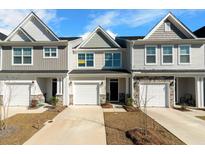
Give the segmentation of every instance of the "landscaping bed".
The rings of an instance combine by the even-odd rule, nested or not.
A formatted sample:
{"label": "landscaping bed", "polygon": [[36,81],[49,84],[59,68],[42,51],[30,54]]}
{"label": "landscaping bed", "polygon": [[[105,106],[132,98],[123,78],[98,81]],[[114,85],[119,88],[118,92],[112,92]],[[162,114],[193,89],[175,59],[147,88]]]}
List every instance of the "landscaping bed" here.
{"label": "landscaping bed", "polygon": [[205,116],[195,116],[200,119],[205,120]]}
{"label": "landscaping bed", "polygon": [[[124,144],[150,144],[148,145],[154,144],[158,145],[162,144],[167,145],[179,145],[184,144],[183,142],[163,127],[151,118],[139,110],[140,111],[134,112],[105,112],[104,115],[106,132],[106,136],[107,144],[111,144],[111,145],[115,144],[119,145]],[[144,136],[142,131],[141,128],[144,128],[144,121],[146,117],[147,119],[147,124],[148,136],[147,138],[143,138]]]}
{"label": "landscaping bed", "polygon": [[64,106],[58,105],[56,108],[52,107],[48,107],[48,110],[42,113],[35,113],[21,114],[17,114],[11,117],[6,120],[7,125],[7,129],[2,131],[0,131],[0,144],[5,145],[18,145],[22,144],[28,140],[31,137],[44,126],[44,123],[50,120],[51,120],[65,108]]}
{"label": "landscaping bed", "polygon": [[113,105],[112,104],[107,102],[108,103],[101,104],[101,107],[106,109],[107,108],[113,108]]}

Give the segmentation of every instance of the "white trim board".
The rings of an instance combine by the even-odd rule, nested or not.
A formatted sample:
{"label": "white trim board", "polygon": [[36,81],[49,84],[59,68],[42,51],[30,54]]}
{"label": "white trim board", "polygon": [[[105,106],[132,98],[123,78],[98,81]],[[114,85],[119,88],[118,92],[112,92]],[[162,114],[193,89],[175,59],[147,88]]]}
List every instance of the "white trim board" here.
{"label": "white trim board", "polygon": [[161,26],[168,17],[172,18],[175,22],[176,20],[176,23],[180,25],[189,35],[190,33],[190,37],[191,35],[195,40],[197,38],[193,33],[180,22],[170,11],[157,25],[153,27],[153,29],[142,39],[144,40],[148,39],[157,29]]}
{"label": "white trim board", "polygon": [[8,41],[17,31],[21,29],[21,27],[25,24],[33,17],[34,17],[48,30],[51,34],[52,35],[53,35],[55,39],[56,37],[57,42],[59,39],[54,32],[52,32],[44,22],[33,12],[32,12],[26,17],[25,18],[12,32],[11,32],[4,41]]}
{"label": "white trim board", "polygon": [[78,49],[82,47],[86,44],[87,44],[87,43],[94,35],[98,30],[102,32],[106,38],[108,38],[113,44],[114,45],[119,48],[121,48],[119,44],[104,30],[101,26],[98,26],[94,31],[90,33],[87,37],[77,48]]}

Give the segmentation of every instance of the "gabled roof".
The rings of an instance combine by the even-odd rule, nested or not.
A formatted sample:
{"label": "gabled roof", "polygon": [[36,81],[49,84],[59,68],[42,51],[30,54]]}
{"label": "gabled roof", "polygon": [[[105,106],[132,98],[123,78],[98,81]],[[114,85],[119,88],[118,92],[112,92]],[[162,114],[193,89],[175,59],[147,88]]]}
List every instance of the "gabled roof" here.
{"label": "gabled roof", "polygon": [[[145,39],[147,39],[160,27],[164,22],[165,21],[169,18],[172,19],[183,29],[193,38],[197,38],[189,28],[187,27],[178,19],[170,12],[159,22],[159,23],[154,26],[151,30],[144,38]],[[188,35],[186,34],[185,34],[186,36]]]}
{"label": "gabled roof", "polygon": [[6,39],[7,35],[4,34],[0,32],[0,40],[2,40],[2,41]]}
{"label": "gabled roof", "polygon": [[23,30],[22,31],[22,26],[26,23],[33,17],[38,21],[49,31],[51,35],[53,35],[54,38],[56,38],[56,40],[60,40],[59,39],[57,36],[45,23],[32,11],[28,16],[26,16],[24,20],[10,33],[5,40],[6,41],[7,41],[19,30],[23,32],[25,36],[26,35],[29,39],[33,40],[31,39],[32,37],[27,35],[30,35],[27,33]]}
{"label": "gabled roof", "polygon": [[95,30],[89,34],[87,38],[83,41],[82,42],[77,48],[78,49],[82,47],[88,43],[89,41],[94,35],[96,33],[99,31],[110,41],[113,45],[119,48],[120,48],[120,45],[106,32],[101,26],[97,26],[99,27],[95,28]]}
{"label": "gabled roof", "polygon": [[205,38],[205,26],[204,26],[200,28],[195,31],[194,32],[195,35],[199,38]]}

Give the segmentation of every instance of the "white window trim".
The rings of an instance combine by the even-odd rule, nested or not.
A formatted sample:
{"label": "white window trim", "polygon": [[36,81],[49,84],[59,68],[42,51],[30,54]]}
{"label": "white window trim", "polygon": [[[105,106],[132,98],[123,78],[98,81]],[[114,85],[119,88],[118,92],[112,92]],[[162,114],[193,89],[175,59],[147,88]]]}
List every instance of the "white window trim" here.
{"label": "white window trim", "polygon": [[[167,32],[171,31],[171,23],[169,22],[164,22],[164,31]],[[168,28],[168,29],[167,30],[167,28]]]}
{"label": "white window trim", "polygon": [[[179,45],[178,48],[178,64],[181,65],[187,65],[191,64],[191,56],[192,58],[191,54],[192,56],[191,51],[191,45],[189,44],[181,44],[183,45]],[[180,54],[181,56],[180,51],[180,47],[182,46],[189,46],[189,51],[190,51],[189,55],[189,59],[190,59],[189,63],[181,63],[180,58]]]}
{"label": "white window trim", "polygon": [[[161,53],[162,65],[173,65],[174,63],[174,45],[162,45],[161,48]],[[172,47],[172,63],[164,63],[163,58],[164,58],[163,47],[168,47],[166,46]]]}
{"label": "white window trim", "polygon": [[[56,46],[44,46],[43,49],[43,58],[48,59],[52,59],[55,58],[53,59],[58,58],[58,47]],[[54,48],[56,48],[56,57],[51,57],[53,56],[46,57],[45,54],[45,48],[51,48],[49,49]],[[51,51],[49,52],[51,53]],[[50,55],[51,55],[52,54],[50,54]]]}
{"label": "white window trim", "polygon": [[[156,45],[145,45],[145,51],[144,49],[145,53],[145,58],[144,56],[145,65],[157,65],[157,61],[158,57],[157,59],[158,55],[158,48],[157,50],[158,46]],[[156,51],[155,58],[155,63],[147,63],[147,52],[146,54],[147,50],[147,47],[155,47]]]}
{"label": "white window trim", "polygon": [[[80,69],[93,68],[95,68],[95,53],[93,52],[78,52],[77,55],[77,68]],[[79,66],[78,63],[78,55],[80,54],[85,54],[85,66]],[[93,54],[93,66],[87,66],[86,58],[86,54]]]}
{"label": "white window trim", "polygon": [[[122,67],[122,56],[121,52],[106,52],[104,54],[104,67],[107,68],[112,68],[117,69]],[[120,55],[120,66],[116,66],[118,67],[115,66],[114,68],[113,63],[115,61],[112,61],[112,66],[111,67],[107,66],[105,66],[105,54],[107,53],[111,53],[113,57],[113,54],[115,53],[119,53]]]}
{"label": "white window trim", "polygon": [[[15,66],[32,66],[33,64],[33,47],[27,46],[29,47],[25,47],[15,46],[16,47],[12,47],[12,65]],[[22,64],[24,63],[20,64],[14,64],[14,48],[23,48],[21,49],[26,48],[31,48],[31,64]],[[23,63],[23,58],[22,61]]]}

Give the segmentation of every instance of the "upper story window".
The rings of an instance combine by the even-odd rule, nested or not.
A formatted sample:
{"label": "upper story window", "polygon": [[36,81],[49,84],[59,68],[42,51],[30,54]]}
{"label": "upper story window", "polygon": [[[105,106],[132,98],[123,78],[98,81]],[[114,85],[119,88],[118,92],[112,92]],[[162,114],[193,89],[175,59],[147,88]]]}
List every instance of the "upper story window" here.
{"label": "upper story window", "polygon": [[167,46],[162,46],[162,63],[165,64],[173,64],[173,46],[169,45],[165,45]]}
{"label": "upper story window", "polygon": [[105,53],[105,67],[115,67],[113,68],[121,67],[121,53]]}
{"label": "upper story window", "polygon": [[171,24],[172,23],[168,22],[163,23],[165,24],[165,31],[171,31]]}
{"label": "upper story window", "polygon": [[44,58],[57,58],[58,56],[58,51],[57,47],[44,47],[44,52],[43,50]]}
{"label": "upper story window", "polygon": [[148,64],[156,64],[157,63],[156,59],[157,61],[157,46],[146,46],[146,51],[145,56],[146,54],[145,59],[145,63]]}
{"label": "upper story window", "polygon": [[32,48],[26,47],[22,48],[18,47],[14,47],[16,48],[13,48],[13,65],[32,65]]}
{"label": "upper story window", "polygon": [[94,65],[94,54],[92,53],[78,53],[78,67],[93,67]]}
{"label": "upper story window", "polygon": [[191,53],[189,52],[191,52],[190,47],[190,45],[180,45],[179,48],[180,52],[179,50],[180,54],[179,52],[180,56],[179,61],[180,59],[179,63],[182,64],[189,64],[190,62]]}

